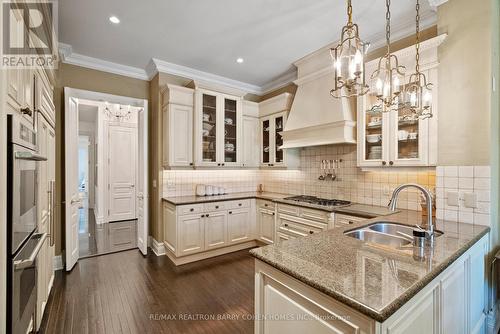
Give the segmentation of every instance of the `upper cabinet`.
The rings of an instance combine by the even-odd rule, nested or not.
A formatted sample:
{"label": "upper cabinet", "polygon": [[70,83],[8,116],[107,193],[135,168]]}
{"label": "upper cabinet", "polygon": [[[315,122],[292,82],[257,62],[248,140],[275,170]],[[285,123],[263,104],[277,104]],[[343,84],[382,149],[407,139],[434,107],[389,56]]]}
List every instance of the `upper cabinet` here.
{"label": "upper cabinet", "polygon": [[242,166],[242,114],[242,98],[203,89],[196,89],[195,108],[194,137],[195,165],[213,167],[231,166],[235,167]]}
{"label": "upper cabinet", "polygon": [[161,90],[162,110],[163,130],[162,134],[163,138],[163,167],[165,168],[193,166],[193,117],[194,91],[193,89],[172,85],[167,85]]}
{"label": "upper cabinet", "polygon": [[259,107],[258,103],[247,101],[242,101],[243,113],[243,122],[242,126],[243,136],[243,160],[242,158],[243,167],[256,168],[260,166],[260,136]]}
{"label": "upper cabinet", "polygon": [[260,121],[260,165],[263,167],[293,167],[298,165],[299,156],[298,149],[282,149],[283,142],[282,133],[284,129],[293,98],[292,94],[284,93],[259,103]]}
{"label": "upper cabinet", "polygon": [[[421,43],[420,69],[426,76],[428,81],[433,84],[432,94],[433,98],[432,103],[433,118],[423,120],[413,117],[412,113],[407,109],[402,108],[398,110],[383,113],[380,109],[372,107],[379,104],[375,95],[370,93],[358,98],[357,108],[358,150],[358,167],[436,166],[437,160],[438,81],[437,70],[438,63],[437,54],[437,47],[444,39],[446,35],[441,35]],[[406,80],[415,70],[415,46],[395,52],[401,65],[406,66]],[[370,74],[377,68],[378,58],[366,64],[366,73]]]}

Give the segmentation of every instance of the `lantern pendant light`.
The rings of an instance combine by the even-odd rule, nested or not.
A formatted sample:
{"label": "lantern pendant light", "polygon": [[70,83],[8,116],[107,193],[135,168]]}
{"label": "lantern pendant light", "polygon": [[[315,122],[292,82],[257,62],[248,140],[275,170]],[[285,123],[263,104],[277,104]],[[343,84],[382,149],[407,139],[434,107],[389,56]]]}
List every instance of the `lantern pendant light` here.
{"label": "lantern pendant light", "polygon": [[386,44],[387,50],[385,55],[380,58],[377,69],[373,73],[371,76],[371,90],[376,96],[380,104],[374,105],[370,111],[381,111],[386,112],[398,109],[399,100],[401,89],[404,84],[404,77],[405,67],[400,65],[396,56],[391,53],[390,36],[390,21],[391,17],[390,8],[391,0],[386,0]]}
{"label": "lantern pendant light", "polygon": [[424,119],[433,117],[432,108],[432,91],[433,83],[427,83],[427,79],[424,73],[420,72],[419,62],[420,52],[419,54],[420,40],[420,33],[419,24],[420,18],[419,14],[420,6],[419,0],[416,0],[416,45],[415,43],[416,50],[416,62],[415,73],[411,74],[408,83],[405,88],[404,93],[404,104],[403,108],[409,108],[416,118]]}
{"label": "lantern pendant light", "polygon": [[359,36],[358,25],[352,22],[352,7],[351,0],[347,0],[347,7],[348,22],[342,29],[341,38],[339,43],[336,47],[331,49],[330,52],[333,62],[335,81],[334,89],[331,90],[331,95],[336,98],[361,96],[367,93],[369,89],[365,82],[365,62],[364,60],[369,44],[362,41]]}

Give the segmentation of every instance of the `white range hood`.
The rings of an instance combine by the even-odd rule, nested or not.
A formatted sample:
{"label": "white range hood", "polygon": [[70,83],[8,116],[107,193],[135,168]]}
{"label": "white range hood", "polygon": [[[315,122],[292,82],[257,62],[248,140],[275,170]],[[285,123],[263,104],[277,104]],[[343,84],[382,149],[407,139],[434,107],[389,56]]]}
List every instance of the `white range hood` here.
{"label": "white range hood", "polygon": [[334,87],[334,76],[330,58],[328,46],[294,63],[298,70],[298,79],[294,82],[298,87],[284,130],[282,134],[284,142],[283,148],[292,148],[347,143],[356,144],[356,100],[344,98],[340,99],[333,98],[330,94],[330,90]]}

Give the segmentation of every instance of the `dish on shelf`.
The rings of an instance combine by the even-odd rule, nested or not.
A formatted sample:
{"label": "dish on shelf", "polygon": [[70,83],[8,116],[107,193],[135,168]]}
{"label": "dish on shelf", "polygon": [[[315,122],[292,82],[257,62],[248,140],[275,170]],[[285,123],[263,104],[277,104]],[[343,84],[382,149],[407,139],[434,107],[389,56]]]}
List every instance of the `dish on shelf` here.
{"label": "dish on shelf", "polygon": [[382,123],[380,121],[378,122],[370,122],[366,125],[369,127],[377,127],[381,126]]}
{"label": "dish on shelf", "polygon": [[268,151],[269,153],[269,147],[267,146],[265,147],[264,147],[263,151],[267,153]]}
{"label": "dish on shelf", "polygon": [[382,137],[382,135],[380,134],[369,134],[371,135],[366,135],[366,139],[368,143],[377,143],[381,141]]}
{"label": "dish on shelf", "polygon": [[225,157],[225,162],[233,162],[233,158],[231,157]]}
{"label": "dish on shelf", "polygon": [[210,121],[210,115],[205,113],[203,115],[203,121]]}
{"label": "dish on shelf", "polygon": [[204,137],[209,136],[210,132],[209,130],[204,130],[203,129],[202,134]]}
{"label": "dish on shelf", "polygon": [[206,123],[204,121],[203,125],[203,129],[209,131],[211,131],[214,126],[212,124]]}
{"label": "dish on shelf", "polygon": [[204,158],[203,161],[204,162],[212,162],[212,159],[208,158]]}
{"label": "dish on shelf", "polygon": [[224,124],[231,125],[233,124],[233,122],[232,118],[228,118],[230,117],[226,118],[225,118],[224,122],[226,123]]}
{"label": "dish on shelf", "polygon": [[417,132],[413,132],[408,134],[408,139],[412,140],[416,140],[418,138],[418,134]]}

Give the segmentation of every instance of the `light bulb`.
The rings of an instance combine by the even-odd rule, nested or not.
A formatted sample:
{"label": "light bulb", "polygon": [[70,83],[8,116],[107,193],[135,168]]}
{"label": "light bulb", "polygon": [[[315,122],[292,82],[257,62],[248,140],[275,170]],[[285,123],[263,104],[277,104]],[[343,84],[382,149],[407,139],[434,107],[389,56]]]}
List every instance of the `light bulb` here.
{"label": "light bulb", "polygon": [[413,107],[415,107],[417,103],[417,96],[416,92],[411,92],[410,95],[410,105]]}
{"label": "light bulb", "polygon": [[399,93],[400,91],[399,87],[400,85],[400,81],[398,77],[399,76],[394,76],[393,79],[393,89],[394,93]]}
{"label": "light bulb", "polygon": [[381,79],[377,77],[376,86],[377,95],[382,95],[383,84]]}
{"label": "light bulb", "polygon": [[363,59],[362,56],[362,55],[359,49],[358,49],[355,54],[354,59],[355,64],[357,65],[361,64]]}
{"label": "light bulb", "polygon": [[349,64],[349,75],[351,79],[354,79],[355,77],[356,68],[356,64],[355,61],[350,61]]}
{"label": "light bulb", "polygon": [[432,95],[429,91],[426,91],[425,95],[424,93],[424,107],[429,107],[431,103],[432,99]]}
{"label": "light bulb", "polygon": [[385,82],[383,90],[383,96],[384,98],[388,98],[390,94],[390,84],[387,82]]}
{"label": "light bulb", "polygon": [[341,62],[339,58],[335,63],[335,65],[334,65],[336,69],[337,75],[338,78],[342,77],[341,72]]}

